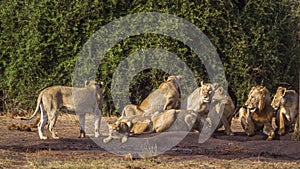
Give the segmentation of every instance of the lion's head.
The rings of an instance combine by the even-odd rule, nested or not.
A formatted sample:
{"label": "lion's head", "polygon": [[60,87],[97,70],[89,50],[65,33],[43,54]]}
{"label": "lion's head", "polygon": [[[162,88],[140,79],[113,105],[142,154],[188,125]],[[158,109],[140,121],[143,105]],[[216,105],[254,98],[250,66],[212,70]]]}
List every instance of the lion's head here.
{"label": "lion's head", "polygon": [[276,111],[280,106],[280,105],[284,104],[285,100],[284,95],[285,97],[286,89],[287,88],[282,87],[278,87],[278,88],[275,95],[274,95],[273,99],[271,103],[271,105]]}
{"label": "lion's head", "polygon": [[165,77],[165,82],[172,82],[176,88],[177,89],[179,89],[181,78],[182,80],[182,76],[178,75],[179,76],[171,76]]}
{"label": "lion's head", "polygon": [[248,97],[247,101],[246,101],[245,105],[250,111],[251,112],[263,112],[261,111],[265,108],[266,104],[270,104],[271,101],[270,100],[269,92],[265,87],[261,86],[254,86],[250,91]]}
{"label": "lion's head", "polygon": [[108,123],[109,135],[108,137],[103,139],[103,142],[106,143],[107,143],[114,139],[121,139],[122,144],[123,143],[127,141],[127,137],[129,136],[130,129],[126,123],[124,122],[118,122],[118,121],[114,123]]}
{"label": "lion's head", "polygon": [[217,84],[208,83],[204,83],[202,80],[201,82],[200,95],[202,98],[203,102],[206,102],[207,103],[211,101],[211,94],[213,91],[216,85]]}
{"label": "lion's head", "polygon": [[125,135],[125,136],[129,134],[130,132],[130,128],[127,123],[123,122],[120,122],[118,121],[114,123],[108,123],[109,132],[111,136],[118,136],[120,137]]}

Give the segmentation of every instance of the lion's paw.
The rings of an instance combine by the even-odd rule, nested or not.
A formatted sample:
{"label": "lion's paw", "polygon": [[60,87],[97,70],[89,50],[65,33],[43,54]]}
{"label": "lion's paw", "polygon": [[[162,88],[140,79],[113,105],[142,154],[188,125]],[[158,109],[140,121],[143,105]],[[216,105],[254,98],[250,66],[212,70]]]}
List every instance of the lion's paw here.
{"label": "lion's paw", "polygon": [[123,143],[127,142],[128,139],[125,135],[123,138],[122,136],[121,142]]}
{"label": "lion's paw", "polygon": [[103,141],[105,143],[107,143],[111,141],[112,139],[112,137],[106,137],[108,138],[104,138]]}

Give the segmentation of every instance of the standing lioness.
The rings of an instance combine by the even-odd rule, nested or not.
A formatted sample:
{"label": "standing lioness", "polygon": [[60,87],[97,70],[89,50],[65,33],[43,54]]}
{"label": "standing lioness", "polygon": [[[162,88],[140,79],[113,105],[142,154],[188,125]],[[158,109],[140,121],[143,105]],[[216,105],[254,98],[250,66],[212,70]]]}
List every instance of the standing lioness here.
{"label": "standing lioness", "polygon": [[57,139],[59,138],[53,128],[54,128],[56,121],[60,111],[64,111],[71,114],[75,114],[75,113],[79,115],[80,129],[80,137],[85,137],[85,114],[87,113],[94,112],[95,137],[99,137],[99,131],[101,118],[102,102],[102,95],[100,86],[94,81],[89,82],[91,83],[86,82],[85,87],[81,88],[77,88],[62,86],[55,86],[49,87],[41,91],[37,100],[37,105],[34,113],[31,117],[27,118],[21,118],[21,120],[31,120],[37,113],[40,108],[41,112],[40,122],[38,127],[38,131],[40,139],[47,139],[43,132],[45,126],[49,117],[49,130],[53,138]]}

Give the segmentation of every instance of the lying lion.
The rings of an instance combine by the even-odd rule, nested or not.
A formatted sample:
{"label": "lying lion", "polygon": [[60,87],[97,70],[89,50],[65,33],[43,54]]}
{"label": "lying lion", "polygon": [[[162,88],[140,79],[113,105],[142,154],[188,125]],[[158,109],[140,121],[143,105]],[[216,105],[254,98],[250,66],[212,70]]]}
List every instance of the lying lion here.
{"label": "lying lion", "polygon": [[187,131],[196,130],[201,131],[205,119],[199,115],[201,114],[195,112],[191,110],[181,110],[169,109],[171,110],[166,110],[160,113],[155,114],[151,117],[152,116],[135,115],[137,116],[124,117],[120,118],[117,122],[109,125],[109,136],[102,141],[105,143],[107,143],[113,139],[120,139],[123,143],[127,141],[127,137],[131,134],[154,133],[169,131]]}
{"label": "lying lion", "polygon": [[275,135],[274,129],[272,127],[272,119],[274,116],[274,110],[271,106],[271,101],[269,92],[265,87],[261,86],[256,86],[251,89],[249,93],[248,98],[245,104],[246,107],[242,107],[239,111],[239,117],[242,126],[248,136],[251,136],[255,134],[255,132],[263,130],[261,131],[268,136],[267,140],[271,140],[274,139]]}
{"label": "lying lion", "polygon": [[134,115],[143,114],[145,113],[150,115],[156,112],[161,112],[164,110],[166,110],[180,107],[180,96],[179,87],[181,76],[170,76],[161,84],[160,84],[159,88],[153,92],[145,99],[142,102],[139,106],[133,104],[125,106],[123,110],[121,115],[124,116],[130,116]]}
{"label": "lying lion", "polygon": [[31,120],[37,113],[40,108],[41,111],[40,122],[38,126],[38,131],[40,139],[47,139],[47,136],[44,135],[44,127],[49,119],[49,126],[48,128],[54,140],[59,138],[54,130],[54,127],[60,111],[64,111],[71,114],[75,114],[75,112],[79,115],[80,129],[80,137],[85,137],[85,114],[90,112],[94,112],[95,130],[95,137],[99,137],[99,131],[101,118],[102,102],[103,104],[102,98],[101,87],[94,81],[90,82],[86,82],[85,87],[81,88],[77,88],[62,86],[54,86],[46,88],[40,92],[39,96],[37,100],[37,105],[35,111],[31,117],[27,118],[21,118],[21,120]]}
{"label": "lying lion", "polygon": [[287,132],[291,130],[293,130],[292,127],[294,125],[294,132],[296,133],[298,132],[299,120],[298,121],[299,115],[298,111],[299,101],[299,97],[295,90],[287,90],[286,88],[282,87],[278,87],[276,93],[273,98],[271,105],[275,110],[280,110],[277,114],[276,122],[279,127],[278,134],[280,135],[284,135],[287,129]]}

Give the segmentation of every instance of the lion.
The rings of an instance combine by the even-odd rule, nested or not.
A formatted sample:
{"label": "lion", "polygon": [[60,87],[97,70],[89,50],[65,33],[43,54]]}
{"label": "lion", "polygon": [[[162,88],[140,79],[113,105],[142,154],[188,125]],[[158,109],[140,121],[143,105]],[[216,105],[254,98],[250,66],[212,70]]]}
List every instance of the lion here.
{"label": "lion", "polygon": [[271,101],[269,91],[265,88],[267,87],[259,86],[255,86],[253,87],[252,87],[249,93],[248,98],[245,104],[245,107],[240,108],[239,113],[239,118],[241,122],[241,124],[247,135],[250,136],[254,135],[256,131],[263,131],[263,133],[267,135],[267,140],[273,140],[275,136],[275,133],[273,128],[272,127],[272,119],[274,116],[274,110],[271,105]]}
{"label": "lion", "polygon": [[[102,141],[105,143],[107,143],[113,139],[121,139],[122,143],[126,142],[129,135],[131,135],[127,133],[136,134],[157,133],[161,132],[170,131],[189,131],[194,130],[201,131],[205,120],[205,118],[201,117],[199,113],[197,113],[192,110],[183,110],[169,109],[171,110],[166,110],[160,113],[155,113],[154,115],[150,116],[137,115],[133,116],[120,118],[115,124],[109,124],[109,128],[111,128],[109,131],[109,136]],[[118,135],[124,133],[124,129],[126,134],[124,134],[118,137],[113,136]]]}
{"label": "lion", "polygon": [[38,126],[38,133],[41,140],[47,139],[47,136],[44,135],[44,128],[47,123],[49,118],[49,124],[48,128],[54,140],[59,138],[55,132],[54,127],[58,117],[60,111],[66,112],[70,114],[78,114],[79,118],[80,128],[80,138],[85,137],[85,114],[90,112],[94,112],[95,130],[95,137],[99,137],[99,132],[102,110],[102,104],[103,102],[102,97],[101,86],[94,81],[88,82],[86,80],[85,87],[81,88],[70,87],[62,86],[53,86],[46,88],[40,92],[39,96],[37,100],[37,105],[35,110],[32,116],[28,118],[23,117],[21,120],[30,120],[35,117],[39,109],[41,110],[40,122]]}
{"label": "lion", "polygon": [[[220,111],[223,110],[223,114],[222,115],[219,123],[217,129],[222,128],[220,127],[224,126],[224,132],[228,135],[233,135],[233,133],[231,129],[231,122],[233,117],[235,113],[235,106],[230,96],[222,86],[218,86],[213,92],[212,100],[210,106],[215,106],[216,108],[216,113],[220,114]],[[225,107],[222,110],[221,108],[223,106]],[[212,115],[214,115],[213,113]]]}
{"label": "lion", "polygon": [[108,137],[103,139],[103,142],[106,143],[110,142],[113,139],[121,139],[119,140],[123,143],[127,142],[127,139],[130,133],[130,129],[128,125],[124,122],[119,122],[121,123],[108,123],[109,135]]}
{"label": "lion", "polygon": [[[221,120],[217,128],[224,126],[226,135],[233,135],[233,133],[230,127],[231,125],[231,121],[235,111],[235,106],[231,98],[224,88],[222,87],[217,83],[205,83],[201,80],[201,86],[195,90],[182,102],[182,106],[181,109],[193,110],[194,111],[201,114],[203,116],[207,117],[209,113],[210,107],[213,106],[219,105],[219,106],[224,105],[224,110],[220,120]],[[221,113],[218,109],[217,113]],[[215,103],[212,105],[210,104],[213,102]]]}
{"label": "lion", "polygon": [[171,110],[166,110],[163,112],[153,117],[152,122],[153,120],[153,128],[154,132],[159,133],[157,132],[174,131],[190,131],[195,130],[200,132],[203,126],[205,119],[205,118],[198,113],[192,110],[183,110],[181,109],[177,110],[173,109],[169,109]]}
{"label": "lion", "polygon": [[272,100],[271,105],[275,110],[276,112],[279,108],[279,112],[278,112],[276,121],[279,126],[278,134],[283,136],[286,132],[286,128],[288,131],[292,130],[292,126],[294,125],[294,132],[298,132],[299,120],[298,121],[299,115],[298,111],[299,101],[299,97],[295,90],[287,90],[286,88],[282,87],[278,87],[277,91]]}
{"label": "lion", "polygon": [[180,107],[180,95],[179,86],[181,78],[181,76],[168,76],[162,84],[161,83],[158,89],[157,89],[153,92],[147,97],[142,102],[139,106],[133,104],[125,106],[121,114],[121,116],[129,116],[141,114],[146,114],[150,115],[156,112],[161,112],[164,110],[166,110]]}
{"label": "lion", "polygon": [[215,89],[217,85],[216,83],[212,84],[213,83],[204,83],[202,80],[201,82],[201,86],[196,89],[183,101],[182,100],[181,109],[192,110],[196,112],[207,113],[209,112],[209,107],[212,97],[212,93]]}
{"label": "lion", "polygon": [[103,139],[103,143],[107,143],[114,139],[120,139],[122,143],[126,142],[128,137],[133,133],[135,134],[139,134],[143,133],[147,131],[150,133],[152,132],[152,125],[151,116],[145,116],[142,114],[137,114],[139,115],[125,116],[121,116],[116,122],[112,123],[108,123],[109,132],[109,136],[108,137]]}

